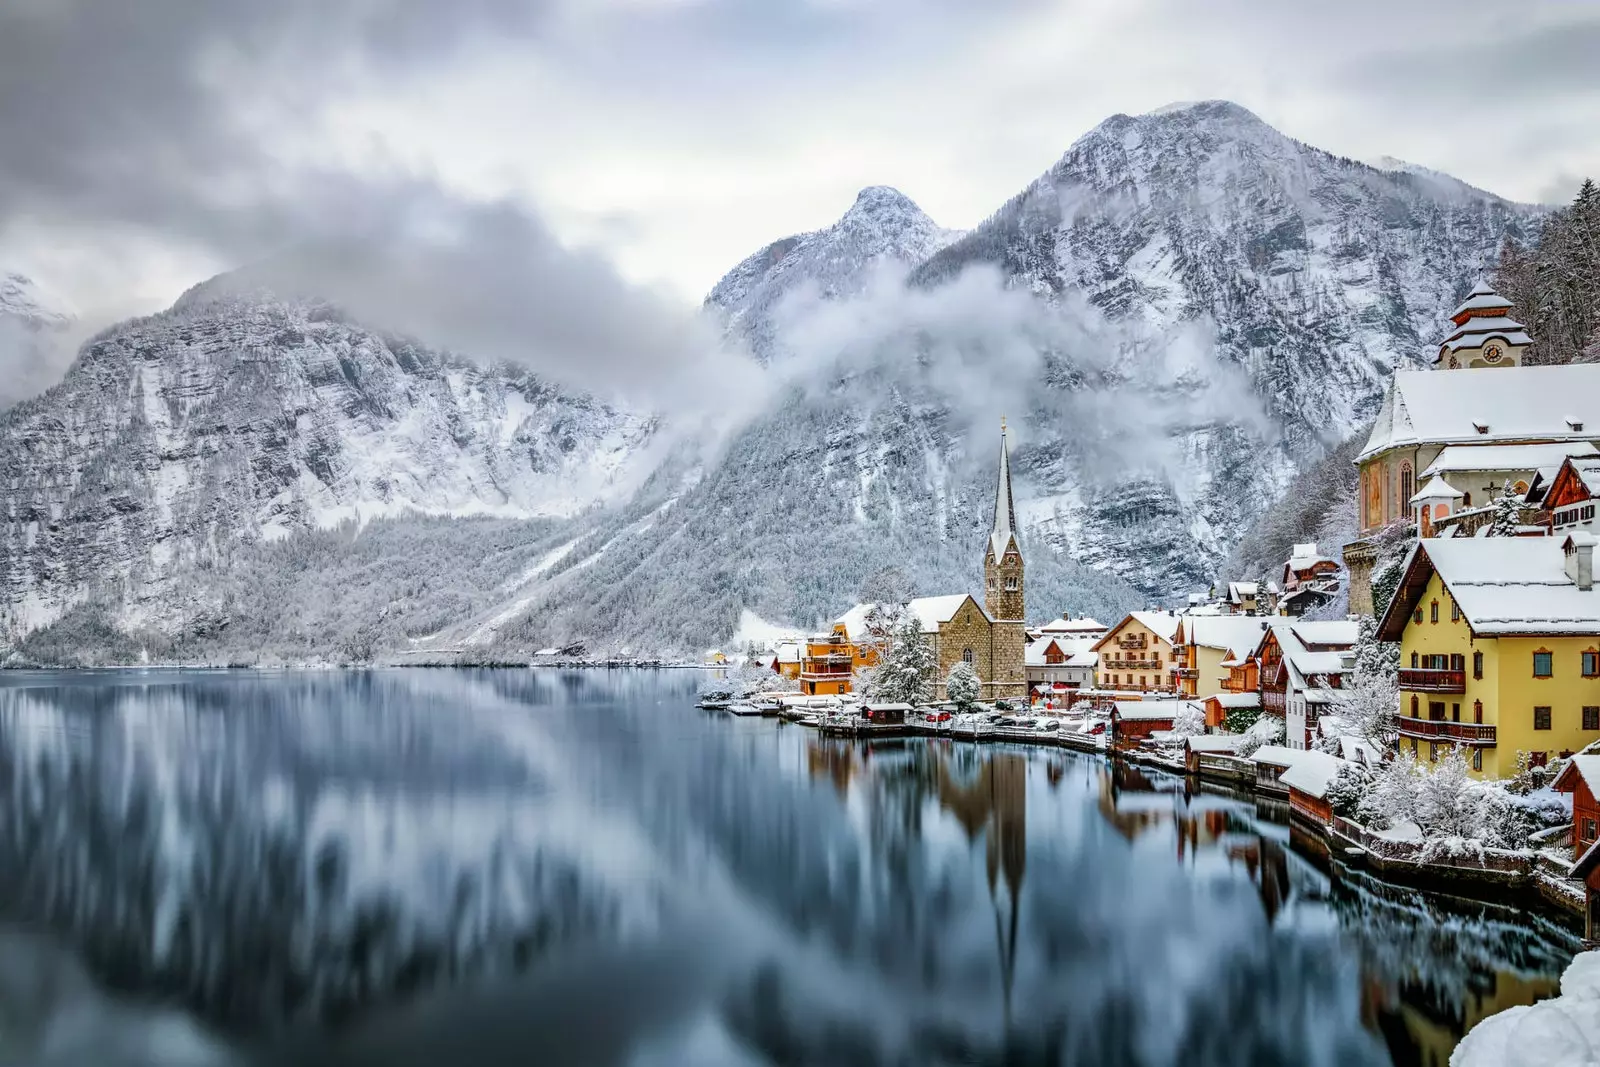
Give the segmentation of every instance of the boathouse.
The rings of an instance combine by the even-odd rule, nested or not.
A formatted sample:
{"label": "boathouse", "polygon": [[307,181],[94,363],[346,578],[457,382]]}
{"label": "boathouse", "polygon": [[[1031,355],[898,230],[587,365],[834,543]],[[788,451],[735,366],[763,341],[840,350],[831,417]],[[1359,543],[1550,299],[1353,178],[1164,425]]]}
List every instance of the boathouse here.
{"label": "boathouse", "polygon": [[1294,765],[1282,774],[1279,780],[1288,790],[1291,812],[1318,826],[1325,826],[1332,818],[1331,803],[1325,798],[1328,789],[1344,762],[1331,754],[1310,750],[1298,752]]}

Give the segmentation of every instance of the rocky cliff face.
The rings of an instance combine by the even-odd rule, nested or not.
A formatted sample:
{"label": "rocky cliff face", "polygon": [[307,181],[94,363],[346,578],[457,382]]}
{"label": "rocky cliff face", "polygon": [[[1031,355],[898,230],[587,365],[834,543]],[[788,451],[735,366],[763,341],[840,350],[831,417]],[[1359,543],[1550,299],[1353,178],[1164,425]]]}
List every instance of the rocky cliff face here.
{"label": "rocky cliff face", "polygon": [[166,313],[120,325],[87,343],[62,384],[0,416],[0,634],[47,624],[72,603],[94,596],[122,606],[125,618],[160,624],[179,609],[166,583],[179,568],[219,564],[238,543],[278,540],[302,530],[396,514],[566,516],[631,489],[632,466],[653,430],[651,421],[557,389],[514,366],[480,367],[349,322],[328,306],[201,286]]}

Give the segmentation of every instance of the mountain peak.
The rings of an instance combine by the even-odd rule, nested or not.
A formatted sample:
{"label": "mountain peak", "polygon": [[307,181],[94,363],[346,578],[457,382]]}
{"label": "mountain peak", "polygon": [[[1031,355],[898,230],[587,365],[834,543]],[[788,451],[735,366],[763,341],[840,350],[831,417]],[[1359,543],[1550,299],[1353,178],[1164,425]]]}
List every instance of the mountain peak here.
{"label": "mountain peak", "polygon": [[1181,115],[1201,119],[1244,121],[1266,124],[1260,118],[1248,109],[1231,101],[1219,99],[1173,102],[1146,112],[1142,118],[1155,118]]}
{"label": "mountain peak", "polygon": [[903,193],[891,186],[875,185],[861,189],[851,209],[852,212],[861,211],[872,213],[879,213],[887,211],[910,211],[925,215],[918,205]]}

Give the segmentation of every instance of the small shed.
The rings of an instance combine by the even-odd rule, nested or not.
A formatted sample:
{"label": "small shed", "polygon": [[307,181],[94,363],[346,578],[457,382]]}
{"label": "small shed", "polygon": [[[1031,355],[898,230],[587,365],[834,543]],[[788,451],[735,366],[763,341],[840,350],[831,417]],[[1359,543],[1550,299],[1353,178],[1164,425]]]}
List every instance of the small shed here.
{"label": "small shed", "polygon": [[1288,789],[1291,812],[1319,825],[1326,825],[1332,818],[1331,803],[1325,798],[1328,788],[1345,762],[1330,754],[1311,750],[1298,753],[1299,757],[1293,765],[1280,776],[1280,783]]}
{"label": "small shed", "polygon": [[1230,734],[1208,734],[1191,736],[1185,739],[1184,750],[1186,768],[1190,774],[1198,773],[1200,768],[1200,758],[1202,754],[1225,755],[1234,755],[1244,738],[1240,735]]}
{"label": "small shed", "polygon": [[1114,749],[1128,750],[1138,747],[1155,733],[1172,730],[1177,716],[1189,702],[1176,700],[1156,700],[1140,701],[1116,700],[1113,705],[1111,716],[1111,742]]}
{"label": "small shed", "polygon": [[1258,709],[1262,705],[1259,692],[1223,692],[1207,696],[1204,701],[1206,726],[1215,729],[1225,725],[1227,716],[1230,711],[1242,709]]}
{"label": "small shed", "polygon": [[1263,745],[1250,757],[1256,766],[1256,787],[1259,792],[1280,796],[1287,796],[1287,787],[1281,781],[1282,775],[1297,762],[1304,752],[1277,745]]}
{"label": "small shed", "polygon": [[908,715],[915,710],[910,703],[867,703],[862,705],[861,712],[862,718],[874,725],[883,726],[897,726],[904,725]]}

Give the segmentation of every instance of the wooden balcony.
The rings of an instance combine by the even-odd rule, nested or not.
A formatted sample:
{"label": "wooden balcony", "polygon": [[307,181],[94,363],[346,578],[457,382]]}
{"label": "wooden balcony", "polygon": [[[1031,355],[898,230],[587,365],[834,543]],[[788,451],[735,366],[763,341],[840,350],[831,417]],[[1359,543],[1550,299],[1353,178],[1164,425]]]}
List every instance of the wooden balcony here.
{"label": "wooden balcony", "polygon": [[1399,673],[1399,688],[1406,691],[1452,694],[1461,694],[1465,692],[1465,671],[1433,668],[1400,668]]}
{"label": "wooden balcony", "polygon": [[1148,658],[1146,659],[1126,659],[1109,661],[1109,669],[1136,670],[1159,670],[1163,668],[1160,659]]}
{"label": "wooden balcony", "polygon": [[1414,718],[1396,713],[1395,720],[1401,736],[1430,741],[1446,741],[1462,745],[1487,747],[1496,745],[1496,727],[1492,725],[1461,723],[1453,721]]}

